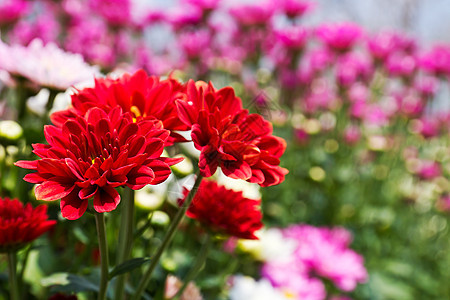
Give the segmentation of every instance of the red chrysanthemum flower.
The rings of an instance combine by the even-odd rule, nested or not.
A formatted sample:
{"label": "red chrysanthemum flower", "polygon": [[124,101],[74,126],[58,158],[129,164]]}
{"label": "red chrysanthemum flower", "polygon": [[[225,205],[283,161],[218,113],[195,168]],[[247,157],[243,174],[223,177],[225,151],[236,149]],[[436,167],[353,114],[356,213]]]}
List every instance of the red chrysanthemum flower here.
{"label": "red chrysanthemum flower", "polygon": [[47,211],[47,206],[41,205],[33,209],[30,203],[24,206],[18,199],[11,200],[7,198],[4,199],[0,198],[0,252],[16,251],[37,238],[52,228],[57,222],[53,220],[48,220]]}
{"label": "red chrysanthemum flower", "polygon": [[[197,220],[204,226],[210,230],[240,238],[249,239],[258,239],[254,233],[258,230],[262,228],[262,214],[260,208],[260,200],[256,200],[243,197],[242,192],[237,192],[218,185],[215,181],[203,180],[200,185],[186,214],[189,217]],[[179,199],[180,206],[184,203],[184,199]],[[185,199],[189,191],[185,188]]]}
{"label": "red chrysanthemum flower", "polygon": [[49,126],[44,127],[45,138],[50,145],[38,144],[33,145],[34,153],[43,159],[35,161],[19,161],[15,165],[28,169],[36,170],[37,172],[25,175],[24,180],[38,185],[35,190],[36,199],[49,201],[61,199],[61,210],[63,217],[73,220],[81,217],[87,208],[89,198],[93,197],[93,205],[95,210],[100,213],[114,210],[120,201],[120,195],[114,188],[121,186],[127,186],[135,190],[139,189],[148,184],[157,184],[163,182],[171,173],[170,166],[181,160],[160,157],[163,151],[164,143],[169,135],[169,131],[163,129],[160,121],[144,119],[135,122],[131,112],[123,113],[121,107],[116,107],[107,114],[104,110],[97,108],[90,108],[85,115],[67,120],[61,127]]}
{"label": "red chrysanthemum flower", "polygon": [[187,98],[177,101],[179,115],[181,120],[192,128],[191,136],[196,148],[201,151],[199,165],[201,176],[211,177],[220,166],[224,174],[232,178],[246,180],[253,183],[257,183],[264,187],[281,183],[288,172],[286,169],[279,167],[279,159],[285,150],[286,144],[284,140],[272,135],[272,125],[261,116],[257,114],[249,114],[247,110],[243,109],[240,98],[236,97],[232,88],[228,87],[217,90],[210,84],[190,81],[187,85]]}
{"label": "red chrysanthemum flower", "polygon": [[98,107],[108,112],[114,107],[119,106],[126,112],[131,112],[136,120],[144,119],[156,119],[161,121],[166,129],[170,131],[170,136],[166,141],[167,146],[176,142],[182,142],[186,140],[174,131],[185,131],[189,129],[178,117],[175,100],[184,96],[185,86],[180,83],[176,80],[171,78],[165,80],[161,80],[155,76],[148,76],[145,71],[140,70],[133,74],[125,74],[118,79],[104,78],[95,79],[95,88],[85,88],[72,96],[72,107],[70,109],[54,113],[51,117],[52,123],[60,127],[68,118],[73,118],[79,114],[85,114],[91,107]]}

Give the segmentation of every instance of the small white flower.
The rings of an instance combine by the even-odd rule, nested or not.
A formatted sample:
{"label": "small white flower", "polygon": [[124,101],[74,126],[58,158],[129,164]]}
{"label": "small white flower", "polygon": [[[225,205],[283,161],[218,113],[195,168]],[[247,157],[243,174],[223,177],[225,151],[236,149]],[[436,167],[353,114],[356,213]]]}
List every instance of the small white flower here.
{"label": "small white flower", "polygon": [[233,285],[231,289],[229,294],[230,300],[286,300],[290,298],[285,297],[283,293],[272,286],[270,282],[265,279],[262,279],[258,281],[250,277],[246,276],[235,276],[233,279]]}
{"label": "small white flower", "polygon": [[38,94],[29,98],[28,99],[26,103],[28,109],[40,116],[44,115],[46,111],[46,105],[49,99],[50,94],[49,90],[44,88],[40,90]]}
{"label": "small white flower", "polygon": [[257,259],[265,262],[277,260],[282,260],[290,257],[296,248],[297,244],[295,240],[285,238],[282,234],[281,230],[276,228],[272,228],[268,229],[262,229],[254,234],[260,239],[256,240],[239,240],[238,247],[243,251],[247,252],[251,254]]}

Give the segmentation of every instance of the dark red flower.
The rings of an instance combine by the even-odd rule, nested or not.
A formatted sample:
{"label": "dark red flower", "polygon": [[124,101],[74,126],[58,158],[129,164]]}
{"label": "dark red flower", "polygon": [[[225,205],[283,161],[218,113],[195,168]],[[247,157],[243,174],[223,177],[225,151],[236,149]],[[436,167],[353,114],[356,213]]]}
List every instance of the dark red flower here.
{"label": "dark red flower", "polygon": [[0,252],[14,251],[19,249],[31,242],[52,228],[57,222],[53,220],[48,220],[47,211],[47,206],[41,205],[33,209],[33,207],[29,204],[25,205],[17,199],[11,200],[7,198],[4,199],[0,198]]}
{"label": "dark red flower", "polygon": [[120,106],[124,112],[131,112],[136,120],[144,119],[155,119],[160,120],[163,124],[165,129],[170,130],[170,137],[166,140],[166,144],[185,141],[182,136],[173,131],[185,131],[189,129],[178,117],[175,100],[185,95],[184,91],[185,87],[174,79],[170,78],[165,80],[161,80],[155,76],[148,76],[145,71],[140,70],[133,74],[125,74],[118,79],[104,78],[96,79],[94,88],[85,88],[72,96],[72,108],[52,114],[51,119],[54,125],[61,126],[67,119],[76,117],[79,114],[85,114],[91,107],[98,107],[108,112],[116,106]]}
{"label": "dark red flower", "polygon": [[69,295],[60,293],[56,293],[49,297],[48,300],[76,300],[78,299],[76,295]]}
{"label": "dark red flower", "polygon": [[235,96],[233,88],[228,87],[217,90],[210,84],[190,81],[187,85],[187,99],[177,101],[179,115],[181,120],[192,128],[191,136],[196,148],[201,151],[199,165],[201,176],[211,177],[220,166],[224,174],[232,178],[241,179],[264,186],[269,186],[281,183],[288,172],[286,169],[279,167],[279,159],[285,150],[286,144],[284,140],[272,135],[272,125],[261,116],[257,114],[250,114],[242,106],[241,99]]}
{"label": "dark red flower", "polygon": [[[237,192],[218,185],[215,181],[203,180],[200,185],[186,214],[189,217],[197,220],[204,226],[210,230],[224,234],[246,239],[258,239],[254,233],[262,227],[262,214],[260,208],[260,200],[249,199],[242,196],[242,192]],[[179,199],[180,205],[184,202],[184,199]],[[185,189],[185,198],[189,190]]]}
{"label": "dark red flower", "polygon": [[181,160],[160,157],[163,151],[164,143],[169,135],[169,131],[163,129],[160,121],[145,119],[135,120],[131,112],[123,113],[121,108],[117,106],[108,113],[99,108],[91,108],[82,116],[67,120],[61,127],[45,126],[44,131],[46,139],[49,145],[39,144],[33,145],[34,153],[43,159],[35,161],[19,161],[15,165],[28,169],[36,170],[37,172],[25,175],[24,180],[38,185],[35,190],[36,199],[49,201],[61,199],[61,210],[63,217],[73,220],[81,217],[87,208],[89,198],[93,197],[93,205],[95,210],[100,213],[114,210],[120,201],[120,195],[114,188],[121,186],[127,186],[135,190],[140,189],[148,184],[157,184],[163,182],[171,173],[170,166]]}

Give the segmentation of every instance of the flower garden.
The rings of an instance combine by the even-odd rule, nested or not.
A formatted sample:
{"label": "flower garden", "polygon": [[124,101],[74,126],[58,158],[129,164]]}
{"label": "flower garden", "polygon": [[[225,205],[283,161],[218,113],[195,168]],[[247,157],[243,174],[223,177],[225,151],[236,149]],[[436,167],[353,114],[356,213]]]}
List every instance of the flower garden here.
{"label": "flower garden", "polygon": [[0,4],[0,299],[56,299],[247,300],[450,299],[450,224],[450,107],[446,107],[450,88],[450,43],[424,46],[421,41],[405,33],[392,30],[372,32],[353,22],[326,22],[313,27],[303,21],[321,7],[311,0],[264,0],[240,4],[213,0],[181,0],[169,9],[146,9],[129,0],[4,0]]}

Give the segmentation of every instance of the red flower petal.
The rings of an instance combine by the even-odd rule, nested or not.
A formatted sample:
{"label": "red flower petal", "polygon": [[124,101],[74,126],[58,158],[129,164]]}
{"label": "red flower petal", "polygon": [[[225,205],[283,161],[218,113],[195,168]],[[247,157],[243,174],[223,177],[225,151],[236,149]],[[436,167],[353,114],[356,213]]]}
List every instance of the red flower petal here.
{"label": "red flower petal", "polygon": [[115,209],[119,203],[120,201],[120,196],[118,192],[113,188],[106,186],[104,188],[97,190],[99,191],[95,194],[93,204],[94,204],[94,208],[97,212],[101,213],[105,212],[109,212]]}
{"label": "red flower petal", "polygon": [[0,198],[0,253],[18,250],[50,229],[55,225],[56,221],[52,220],[48,220],[47,211],[47,206],[42,205],[33,209],[31,204],[23,205],[19,200],[15,199],[11,200],[7,198],[4,199]]}
{"label": "red flower petal", "polygon": [[81,200],[77,195],[77,193],[72,193],[67,196],[61,199],[60,205],[61,209],[62,216],[67,219],[71,220],[75,220],[79,218],[83,215],[86,210],[88,206],[88,201],[86,200]]}
{"label": "red flower petal", "polygon": [[[151,167],[145,166],[140,166],[130,171],[128,175],[126,176],[128,177],[127,186],[135,190],[140,189],[146,185],[152,183],[155,178],[155,174]],[[170,169],[169,172],[170,174]]]}
{"label": "red flower petal", "polygon": [[35,170],[37,167],[38,162],[36,161],[18,161],[14,163],[14,165],[22,168]]}
{"label": "red flower petal", "polygon": [[89,186],[85,188],[83,188],[81,189],[78,194],[79,198],[85,200],[94,196],[94,194],[98,191],[98,187],[96,186]]}
{"label": "red flower petal", "polygon": [[37,186],[36,185],[35,191],[36,199],[38,200],[42,200],[51,201],[60,199],[66,196],[73,190],[75,186],[72,184],[63,184],[58,182],[50,181],[46,181],[41,184]]}
{"label": "red flower petal", "polygon": [[227,162],[222,165],[222,170],[225,175],[229,177],[234,179],[238,179],[247,180],[251,178],[252,174],[252,170],[249,165],[245,162],[233,162],[229,163]]}
{"label": "red flower petal", "polygon": [[[155,177],[151,184],[155,185],[161,183],[166,180],[171,173],[171,169],[170,168],[166,162],[165,163],[163,158],[164,161],[156,160],[155,160],[148,164],[148,165],[153,171],[155,175]],[[175,158],[175,159],[169,159],[169,161],[172,160],[173,163],[173,160],[180,160]]]}
{"label": "red flower petal", "polygon": [[[212,181],[202,181],[186,214],[189,218],[197,219],[205,227],[216,232],[223,233],[240,238],[253,239],[258,239],[253,233],[263,227],[260,207],[260,200],[249,199],[243,197],[242,192],[237,192],[223,187]],[[185,200],[179,200],[181,206]],[[188,192],[186,189],[185,198]]]}

